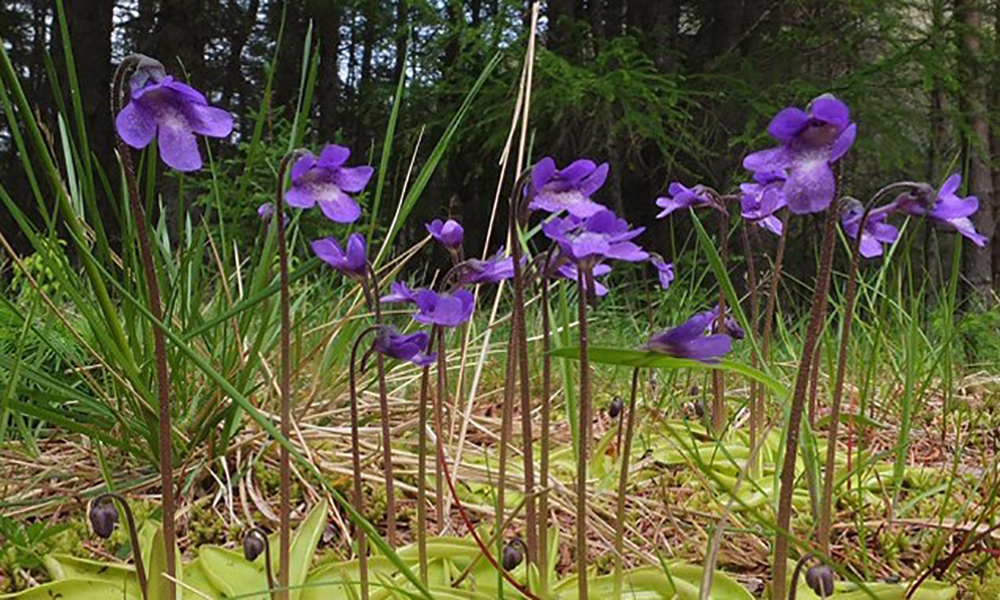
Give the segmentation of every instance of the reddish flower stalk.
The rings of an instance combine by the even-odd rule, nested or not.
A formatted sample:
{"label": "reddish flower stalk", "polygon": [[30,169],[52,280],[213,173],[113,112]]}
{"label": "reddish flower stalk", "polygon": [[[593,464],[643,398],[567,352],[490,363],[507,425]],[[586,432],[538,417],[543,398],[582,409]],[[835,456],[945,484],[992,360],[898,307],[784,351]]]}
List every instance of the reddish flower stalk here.
{"label": "reddish flower stalk", "polygon": [[[174,549],[176,544],[175,509],[172,456],[171,396],[164,333],[157,327],[152,327],[159,408],[159,463],[161,484],[163,532],[166,554],[166,576],[157,584],[163,586],[164,597],[171,598],[175,596],[176,557]],[[145,213],[140,198],[130,148],[118,133],[115,139],[125,178],[133,224],[136,231],[148,297],[150,313],[155,321],[162,321],[161,295]],[[121,104],[126,73],[139,63],[139,57],[133,55],[123,60],[116,71],[112,85],[111,106],[113,119],[121,112]]]}
{"label": "reddish flower stalk", "polygon": [[[275,220],[277,231],[279,253],[281,330],[280,335],[281,368],[280,375],[280,426],[282,436],[286,439],[291,439],[291,373],[290,332],[291,328],[288,254],[284,213],[284,179],[289,164],[298,155],[298,151],[292,151],[285,155],[279,166],[278,175],[278,186],[275,205]],[[279,564],[278,583],[279,587],[278,600],[285,600],[289,598],[290,549],[291,539],[290,509],[291,501],[291,482],[290,453],[286,447],[282,446],[279,451],[279,486],[280,490],[279,517]]]}
{"label": "reddish flower stalk", "polygon": [[637,366],[633,371],[630,397],[624,443],[624,448],[621,449],[622,459],[617,500],[615,531],[615,549],[614,598],[621,598],[624,561],[624,532],[625,510],[625,494],[628,482],[630,452],[634,431],[634,425],[637,397],[639,370]]}
{"label": "reddish flower stalk", "polygon": [[[353,476],[353,504],[359,515],[364,513],[364,501],[360,455],[359,424],[357,389],[356,365],[357,351],[364,338],[370,333],[377,332],[381,326],[376,324],[366,328],[356,337],[351,350],[349,366],[349,380],[351,431],[351,449]],[[359,528],[355,528],[359,565],[362,599],[366,600],[369,596],[367,554],[367,540],[363,531]],[[377,358],[381,360],[381,352]]]}
{"label": "reddish flower stalk", "polygon": [[[824,475],[824,480],[820,505],[820,522],[818,532],[818,544],[820,554],[828,556],[831,536],[832,504],[836,450],[847,359],[849,350],[849,341],[853,319],[857,288],[857,274],[860,257],[861,235],[857,235],[853,241],[851,262],[849,268],[848,280],[845,296],[845,303],[836,376],[831,404],[830,423],[828,434],[828,444]],[[873,204],[867,208],[860,221],[859,230],[863,232]]]}
{"label": "reddish flower stalk", "polygon": [[[385,372],[384,358],[381,353],[377,353],[376,362],[379,389],[380,417],[383,442],[383,466],[386,490],[387,535],[389,546],[395,548],[397,544],[397,533],[395,507],[394,484],[389,406]],[[382,325],[379,283],[377,275],[373,267],[369,263],[368,270],[368,278],[372,286],[372,302],[376,325]]]}
{"label": "reddish flower stalk", "polygon": [[[543,489],[549,486],[549,476],[551,405],[551,359],[549,355],[551,344],[550,336],[549,295],[548,278],[544,272],[540,278],[541,290],[542,332],[542,392],[540,467],[539,482]],[[539,499],[539,512],[538,543],[539,551],[536,559],[540,575],[540,586],[543,594],[548,592],[548,533],[547,529],[548,515],[548,492],[543,492]],[[547,257],[545,265],[549,262]]]}
{"label": "reddish flower stalk", "polygon": [[792,496],[794,491],[796,458],[798,453],[799,437],[812,361],[825,318],[833,260],[836,225],[838,220],[838,200],[835,195],[828,208],[822,241],[819,268],[816,279],[808,328],[798,370],[786,433],[784,459],[780,476],[781,483],[777,517],[777,535],[775,544],[772,597],[781,598],[785,596],[785,581],[792,511]]}
{"label": "reddish flower stalk", "polygon": [[110,536],[114,524],[117,520],[117,513],[111,504],[111,527],[103,531],[99,531],[94,517],[105,503],[109,503],[113,500],[118,502],[121,506],[126,518],[126,526],[129,537],[133,557],[135,564],[136,574],[143,600],[148,599],[148,582],[137,531],[132,510],[125,498],[116,493],[108,492],[100,495],[91,502],[90,516],[96,533],[101,537],[106,539]]}
{"label": "reddish flower stalk", "polygon": [[[442,438],[445,434],[443,415],[444,404],[446,403],[447,387],[446,356],[444,338],[444,327],[436,327],[437,341],[437,390],[435,395],[434,416],[434,430],[438,445],[442,443]],[[444,492],[443,467],[439,456],[436,465],[436,501],[435,505],[437,526],[437,530],[439,534],[445,530],[446,526],[444,507],[446,500]]]}
{"label": "reddish flower stalk", "polygon": [[587,503],[587,488],[588,438],[590,430],[590,374],[588,352],[587,311],[587,291],[592,283],[589,266],[580,265],[578,269],[578,307],[580,358],[580,389],[578,430],[577,495],[576,547],[578,578],[578,598],[588,598],[587,563],[586,515]]}
{"label": "reddish flower stalk", "polygon": [[514,188],[515,192],[510,200],[509,221],[509,235],[514,273],[513,279],[514,299],[512,319],[512,333],[515,337],[518,351],[517,356],[520,378],[519,382],[524,480],[524,494],[527,500],[525,504],[527,561],[535,560],[538,555],[536,509],[534,490],[533,438],[531,418],[531,396],[525,310],[525,281],[519,232],[522,213],[520,209],[525,187],[531,179],[531,171],[527,170],[519,182]]}
{"label": "reddish flower stalk", "polygon": [[[417,529],[416,534],[419,558],[420,576],[425,585],[428,581],[428,560],[426,542],[427,520],[426,512],[427,430],[427,413],[429,378],[429,366],[425,366],[422,373],[419,405],[418,430],[418,462],[417,491]],[[435,336],[433,330],[428,345],[432,344]],[[432,351],[428,347],[428,352]]]}

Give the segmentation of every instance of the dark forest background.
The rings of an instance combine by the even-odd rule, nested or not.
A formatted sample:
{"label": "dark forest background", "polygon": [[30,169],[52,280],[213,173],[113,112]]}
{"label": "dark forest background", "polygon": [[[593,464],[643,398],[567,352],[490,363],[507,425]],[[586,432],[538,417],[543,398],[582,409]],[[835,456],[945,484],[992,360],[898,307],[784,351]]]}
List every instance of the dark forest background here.
{"label": "dark forest background", "polygon": [[[769,145],[764,126],[776,110],[830,91],[849,103],[860,129],[857,144],[840,168],[846,190],[863,199],[890,180],[913,179],[939,184],[950,172],[963,172],[969,192],[982,200],[976,228],[993,238],[997,214],[995,189],[1000,189],[1000,121],[994,108],[1000,95],[1000,3],[983,0],[549,0],[543,3],[532,110],[532,156],[554,155],[560,163],[582,156],[612,163],[611,176],[598,198],[636,223],[651,226],[642,242],[670,258],[689,233],[684,214],[656,223],[654,199],[674,180],[730,190],[746,177],[739,164],[746,151]],[[501,59],[463,123],[407,227],[404,242],[423,236],[422,221],[447,214],[462,220],[474,243],[484,237],[497,181],[499,156],[507,135],[524,52],[528,3],[508,0],[64,0],[93,153],[118,190],[107,95],[113,70],[123,56],[137,51],[154,57],[238,118],[232,138],[210,144],[219,178],[167,176],[160,191],[170,229],[176,231],[179,197],[197,213],[200,186],[219,185],[226,201],[219,218],[252,236],[256,230],[256,206],[270,198],[277,158],[286,151],[307,58],[317,82],[304,135],[309,147],[335,142],[351,146],[358,160],[378,161],[398,80],[405,74],[404,94],[389,172],[389,198],[397,198],[418,138],[425,135],[416,160],[419,166],[488,61],[499,52]],[[61,37],[54,0],[7,0],[0,8],[0,33],[19,70],[34,107],[57,145],[59,104],[67,102]],[[272,153],[243,195],[225,184],[241,174],[241,147],[263,102],[271,61],[275,66],[264,134]],[[987,299],[1000,283],[1000,242],[979,251],[965,244],[962,270],[966,287]],[[30,191],[5,120],[0,120],[0,179],[28,211]],[[792,229],[793,268],[801,273],[811,270],[815,219],[800,219]],[[951,263],[952,235],[928,235],[914,241],[912,253],[928,265]],[[0,213],[0,228],[15,241],[19,230],[8,214]],[[108,201],[103,221],[113,238],[117,216]],[[392,202],[385,203],[377,218],[384,227],[392,216]],[[762,235],[758,243],[765,249],[775,241]]]}

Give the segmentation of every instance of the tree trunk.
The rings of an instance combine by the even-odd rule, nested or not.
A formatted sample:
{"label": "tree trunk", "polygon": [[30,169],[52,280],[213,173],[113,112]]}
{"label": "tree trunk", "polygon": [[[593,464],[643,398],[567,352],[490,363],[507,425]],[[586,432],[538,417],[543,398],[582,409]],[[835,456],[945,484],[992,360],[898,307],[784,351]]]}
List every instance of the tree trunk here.
{"label": "tree trunk", "polygon": [[970,133],[965,145],[969,163],[968,192],[979,198],[980,206],[972,220],[978,231],[990,241],[984,249],[969,243],[963,245],[963,270],[971,295],[986,303],[991,303],[992,281],[992,254],[991,247],[994,228],[994,193],[989,153],[990,143],[990,130],[986,106],[986,72],[983,64],[981,48],[982,17],[978,0],[955,0],[954,4],[957,21],[962,27],[959,39],[960,49],[960,75],[963,81],[962,102],[968,119]]}
{"label": "tree trunk", "polygon": [[338,125],[338,109],[341,103],[340,96],[341,87],[339,58],[341,37],[340,33],[342,14],[339,4],[335,2],[319,5],[315,13],[318,37],[320,41],[319,88],[318,95],[320,115],[318,129],[320,145],[334,141]]}

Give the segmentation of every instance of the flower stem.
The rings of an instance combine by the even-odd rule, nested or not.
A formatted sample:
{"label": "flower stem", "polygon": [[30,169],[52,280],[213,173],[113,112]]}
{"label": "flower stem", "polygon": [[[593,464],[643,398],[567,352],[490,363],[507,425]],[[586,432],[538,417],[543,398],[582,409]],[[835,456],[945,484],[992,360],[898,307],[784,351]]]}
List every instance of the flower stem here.
{"label": "flower stem", "polygon": [[[550,428],[551,418],[551,359],[549,355],[551,344],[550,331],[548,278],[544,272],[541,277],[542,343],[542,393],[540,467],[539,481],[542,488],[547,488],[549,484]],[[540,577],[540,589],[544,597],[548,592],[548,496],[548,492],[543,492],[539,499],[538,549],[536,559]]]}
{"label": "flower stem", "polygon": [[580,264],[578,268],[578,303],[580,362],[580,392],[577,479],[577,500],[576,547],[578,570],[578,597],[582,599],[588,598],[587,563],[587,539],[586,532],[587,487],[588,439],[591,430],[590,421],[590,373],[588,353],[587,310],[587,287],[590,283],[590,267]]}
{"label": "flower stem", "polygon": [[[174,579],[176,575],[176,543],[174,490],[172,456],[171,395],[164,334],[158,327],[152,327],[159,408],[159,462],[161,483],[163,531],[166,554],[166,576],[158,584],[164,587],[164,597],[172,598],[176,595]],[[130,149],[120,135],[116,135],[116,143],[124,173],[132,218],[139,244],[148,296],[150,313],[155,321],[162,321],[161,295],[145,213],[141,203]],[[112,93],[112,119],[117,116],[122,98],[125,74],[137,61],[127,59],[120,64],[115,75]]]}
{"label": "flower stem", "polygon": [[796,564],[792,574],[791,585],[788,594],[788,600],[796,600],[798,582],[801,572],[804,567],[813,556],[813,553],[807,553],[802,556]]}
{"label": "flower stem", "polygon": [[832,507],[832,498],[837,440],[850,336],[856,299],[858,266],[860,259],[860,243],[869,214],[867,210],[860,221],[858,230],[859,234],[854,241],[847,285],[836,376],[831,403],[830,422],[828,434],[828,444],[820,509],[820,523],[818,533],[819,552],[828,557],[831,533]]}
{"label": "flower stem", "polygon": [[[387,536],[389,546],[395,548],[397,544],[396,512],[395,505],[390,418],[384,360],[382,353],[377,353],[376,362],[379,392],[381,429],[383,441],[383,467],[386,490]],[[382,325],[380,302],[379,281],[375,270],[369,263],[368,270],[369,279],[373,290],[372,301],[376,325]]]}
{"label": "flower stem", "polygon": [[[447,369],[445,349],[444,327],[438,327],[436,331],[437,339],[437,391],[435,396],[434,415],[434,429],[438,444],[441,444],[444,432],[443,408],[446,401],[447,387]],[[435,507],[436,511],[437,531],[439,535],[446,529],[445,514],[444,509],[446,498],[444,493],[443,468],[440,457],[435,461],[436,469],[436,500]]]}
{"label": "flower stem", "polygon": [[[291,398],[290,381],[291,373],[290,332],[291,328],[288,254],[284,213],[284,180],[288,165],[298,152],[292,151],[285,155],[279,166],[278,175],[278,187],[276,196],[274,222],[277,228],[280,278],[280,309],[281,321],[280,344],[281,361],[280,384],[280,427],[283,438],[291,439]],[[281,446],[279,453],[279,485],[280,493],[279,516],[279,587],[278,600],[287,600],[289,583],[291,531],[290,519],[291,489],[290,455],[287,447]]]}
{"label": "flower stem", "polygon": [[[727,422],[727,413],[725,399],[725,378],[722,370],[712,370],[713,398],[712,420],[714,433],[717,437],[721,437],[725,430]],[[719,212],[719,219],[720,257],[724,272],[728,272],[728,250],[729,216],[726,212]],[[722,280],[718,282],[719,287],[718,302],[718,314],[716,323],[717,331],[724,331],[726,315],[726,298]]]}
{"label": "flower stem", "polygon": [[[522,255],[519,234],[519,212],[517,208],[522,198],[521,194],[515,193],[510,202],[510,233],[511,253],[513,261],[513,278],[514,300],[512,319],[513,332],[517,345],[517,358],[520,375],[520,402],[524,480],[524,496],[528,499],[525,507],[527,560],[532,562],[538,556],[536,508],[534,493],[533,437],[532,428],[530,376],[527,343],[525,300],[524,288],[525,284],[524,271],[521,261]],[[522,189],[518,185],[515,189]]]}
{"label": "flower stem", "polygon": [[639,368],[635,367],[633,371],[630,397],[624,443],[624,448],[621,448],[622,458],[618,492],[615,529],[615,558],[614,589],[613,598],[621,598],[623,578],[624,546],[625,496],[628,482],[630,453],[634,430],[634,422],[636,409]]}
{"label": "flower stem", "polygon": [[502,556],[503,540],[503,528],[505,508],[506,473],[507,469],[508,447],[510,441],[512,425],[512,413],[517,357],[517,345],[512,331],[508,341],[504,390],[501,412],[501,425],[498,473],[496,525],[497,529],[498,556]]}
{"label": "flower stem", "polygon": [[821,360],[823,341],[821,337],[817,342],[812,361],[812,367],[810,376],[808,410],[808,419],[811,427],[815,425],[818,409],[818,395],[819,371]]}
{"label": "flower stem", "polygon": [[148,599],[148,582],[137,531],[133,514],[129,505],[125,498],[116,493],[108,492],[100,495],[93,500],[93,506],[98,506],[105,502],[113,499],[121,506],[124,513],[133,557],[135,564],[137,578],[142,596],[144,600]]}
{"label": "flower stem", "polygon": [[835,231],[838,218],[838,200],[836,196],[828,208],[822,240],[819,268],[816,279],[809,323],[799,365],[786,433],[784,457],[780,478],[781,482],[777,518],[777,534],[772,582],[772,598],[783,598],[785,594],[785,578],[789,543],[793,493],[795,480],[795,469],[801,424],[809,379],[811,364],[825,318],[834,252]]}
{"label": "flower stem", "polygon": [[[422,581],[426,586],[428,579],[428,561],[426,541],[427,520],[426,509],[427,431],[427,409],[429,389],[429,366],[424,366],[421,378],[421,387],[419,404],[418,431],[417,523],[416,535],[418,548],[420,575]],[[431,340],[427,346],[433,345],[434,333],[432,329]]]}
{"label": "flower stem", "polygon": [[[351,350],[349,366],[349,384],[351,428],[351,446],[353,486],[353,501],[355,509],[359,514],[364,514],[364,501],[360,455],[359,422],[357,390],[356,361],[357,351],[361,342],[366,335],[379,329],[380,325],[373,325],[362,331],[355,340]],[[357,541],[362,600],[367,600],[369,593],[368,585],[367,550],[367,540],[363,531],[359,528],[354,528]]]}
{"label": "flower stem", "polygon": [[275,598],[276,588],[273,573],[270,547],[267,532],[260,527],[254,526],[248,531],[247,536],[254,536],[261,540],[264,549],[265,569],[269,590],[269,595],[272,599]]}

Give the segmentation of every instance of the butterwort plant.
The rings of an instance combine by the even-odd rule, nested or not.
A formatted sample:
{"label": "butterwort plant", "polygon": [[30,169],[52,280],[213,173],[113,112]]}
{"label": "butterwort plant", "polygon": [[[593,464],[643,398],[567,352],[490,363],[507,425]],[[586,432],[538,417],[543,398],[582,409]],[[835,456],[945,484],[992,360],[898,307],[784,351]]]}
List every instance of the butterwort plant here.
{"label": "butterwort plant", "polygon": [[[145,212],[140,198],[131,150],[146,148],[156,137],[162,160],[174,170],[188,172],[200,169],[202,163],[197,136],[227,137],[233,129],[233,117],[224,110],[209,106],[204,96],[193,87],[175,80],[158,60],[136,54],[125,58],[119,65],[113,77],[110,105],[115,122],[117,148],[123,171],[130,210],[142,261],[150,314],[155,321],[163,321],[161,294]],[[158,441],[163,523],[167,575],[155,584],[162,587],[161,597],[175,597],[176,556],[174,550],[176,543],[175,508],[172,455],[171,392],[164,334],[157,324],[152,325],[157,387],[159,431]]]}

